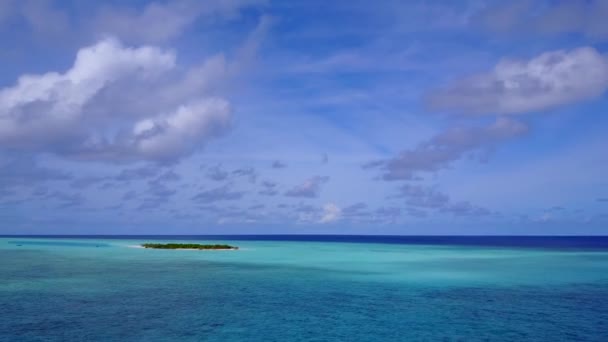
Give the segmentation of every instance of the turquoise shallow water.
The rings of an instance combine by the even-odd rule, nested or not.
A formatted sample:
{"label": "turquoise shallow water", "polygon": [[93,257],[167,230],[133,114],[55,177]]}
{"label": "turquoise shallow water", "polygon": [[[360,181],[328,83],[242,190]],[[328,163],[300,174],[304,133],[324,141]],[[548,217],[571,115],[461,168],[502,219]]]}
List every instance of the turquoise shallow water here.
{"label": "turquoise shallow water", "polygon": [[0,238],[0,341],[413,341],[608,341],[608,249],[553,249],[476,246],[274,241],[227,241],[242,248],[237,251],[186,251],[152,250],[131,247],[150,240],[84,239]]}

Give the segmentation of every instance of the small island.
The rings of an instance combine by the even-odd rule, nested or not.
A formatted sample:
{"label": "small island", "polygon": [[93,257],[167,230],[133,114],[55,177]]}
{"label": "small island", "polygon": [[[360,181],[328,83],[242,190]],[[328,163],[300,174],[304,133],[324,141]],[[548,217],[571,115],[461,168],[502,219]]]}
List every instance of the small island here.
{"label": "small island", "polygon": [[145,248],[160,249],[175,249],[198,250],[236,250],[239,248],[237,247],[224,244],[191,244],[169,243],[165,244],[157,243],[145,243],[140,246]]}

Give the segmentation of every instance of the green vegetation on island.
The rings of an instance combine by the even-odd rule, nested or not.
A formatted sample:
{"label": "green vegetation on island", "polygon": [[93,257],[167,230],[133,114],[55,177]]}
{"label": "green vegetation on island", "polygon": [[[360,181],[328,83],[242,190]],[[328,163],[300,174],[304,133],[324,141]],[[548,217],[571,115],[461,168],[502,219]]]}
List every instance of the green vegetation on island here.
{"label": "green vegetation on island", "polygon": [[140,246],[145,248],[162,249],[184,249],[207,250],[235,250],[239,248],[237,247],[224,244],[191,244],[169,243],[165,244],[159,243],[145,243]]}

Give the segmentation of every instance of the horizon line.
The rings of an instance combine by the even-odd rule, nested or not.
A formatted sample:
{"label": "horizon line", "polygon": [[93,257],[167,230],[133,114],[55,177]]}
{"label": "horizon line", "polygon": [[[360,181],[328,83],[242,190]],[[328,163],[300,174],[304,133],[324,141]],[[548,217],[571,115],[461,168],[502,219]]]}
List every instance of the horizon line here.
{"label": "horizon line", "polygon": [[604,235],[597,235],[593,234],[587,235],[574,235],[566,234],[544,235],[535,234],[525,235],[493,234],[486,235],[472,234],[453,235],[441,234],[432,234],[428,235],[420,234],[403,235],[389,234],[268,234],[263,233],[259,234],[0,234],[0,237],[84,237],[124,236],[169,236],[167,237],[176,236],[359,236],[364,237],[368,236],[381,237],[608,237],[608,234]]}

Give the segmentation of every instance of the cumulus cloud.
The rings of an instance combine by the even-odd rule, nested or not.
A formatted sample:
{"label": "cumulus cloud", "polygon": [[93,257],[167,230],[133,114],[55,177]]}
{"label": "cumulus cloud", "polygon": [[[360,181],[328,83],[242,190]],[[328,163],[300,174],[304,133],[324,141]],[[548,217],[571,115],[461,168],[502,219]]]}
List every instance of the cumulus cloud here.
{"label": "cumulus cloud", "polygon": [[481,127],[455,127],[446,130],[419,145],[413,149],[401,151],[397,157],[387,160],[373,161],[365,165],[366,168],[381,168],[384,172],[382,178],[389,181],[398,180],[408,180],[419,179],[421,174],[427,172],[434,172],[447,167],[453,162],[470,153],[491,149],[501,142],[522,134],[527,131],[527,126],[517,121],[505,118],[499,118],[492,125]]}
{"label": "cumulus cloud", "polygon": [[504,60],[497,64],[493,70],[457,80],[445,88],[431,92],[428,96],[429,105],[434,109],[469,114],[517,114],[538,111],[585,100],[600,96],[608,87],[608,59],[590,46],[567,51],[561,50],[544,53],[529,60]]}
{"label": "cumulus cloud", "polygon": [[230,108],[227,101],[217,98],[210,98],[179,106],[175,111],[153,118],[148,118],[137,122],[133,129],[132,136],[127,142],[127,146],[134,148],[135,154],[146,159],[155,160],[172,160],[178,156],[191,153],[196,147],[196,143],[218,135],[229,126],[230,116]]}
{"label": "cumulus cloud", "polygon": [[206,65],[219,63],[214,60],[207,60],[200,69],[185,70],[177,66],[175,52],[150,46],[128,47],[113,39],[105,39],[79,51],[72,67],[64,73],[51,72],[39,75],[22,75],[14,86],[0,89],[0,147],[48,152],[85,159],[100,160],[133,160],[172,161],[193,152],[208,140],[221,134],[230,126],[231,110],[227,101],[206,91],[205,84],[209,85],[217,75],[217,70],[211,72]]}
{"label": "cumulus cloud", "polygon": [[301,184],[289,190],[285,194],[285,196],[291,197],[314,198],[318,197],[320,193],[323,184],[327,183],[329,181],[329,177],[325,176],[315,176],[308,179]]}
{"label": "cumulus cloud", "polygon": [[323,206],[323,213],[321,219],[318,221],[321,223],[328,223],[336,221],[341,217],[341,210],[336,204],[332,203],[328,203]]}

